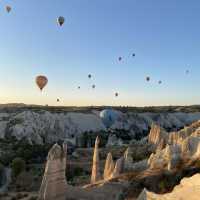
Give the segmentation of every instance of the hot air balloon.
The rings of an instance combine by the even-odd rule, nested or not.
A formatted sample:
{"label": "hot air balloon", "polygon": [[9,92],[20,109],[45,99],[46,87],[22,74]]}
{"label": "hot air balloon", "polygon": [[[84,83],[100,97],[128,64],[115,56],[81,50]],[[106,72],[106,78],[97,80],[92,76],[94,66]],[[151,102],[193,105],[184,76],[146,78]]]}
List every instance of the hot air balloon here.
{"label": "hot air balloon", "polygon": [[115,111],[111,109],[106,109],[100,112],[100,117],[104,125],[108,128],[112,126],[114,124],[117,119],[119,119],[119,115],[118,112]]}
{"label": "hot air balloon", "polygon": [[92,76],[90,73],[88,76],[89,80]]}
{"label": "hot air balloon", "polygon": [[162,83],[161,79],[159,82],[158,80],[158,84],[161,84]]}
{"label": "hot air balloon", "polygon": [[58,16],[57,23],[61,26],[64,24],[65,20],[66,19],[62,16],[60,16],[59,18]]}
{"label": "hot air balloon", "polygon": [[6,11],[9,13],[10,12],[12,8],[10,6],[6,6]]}
{"label": "hot air balloon", "polygon": [[118,57],[118,60],[121,61],[122,59],[122,57]]}
{"label": "hot air balloon", "polygon": [[146,81],[150,81],[150,77],[148,75],[146,78]]}
{"label": "hot air balloon", "polygon": [[132,57],[135,57],[135,53],[134,54],[133,52]]}
{"label": "hot air balloon", "polygon": [[185,70],[187,71],[184,73],[189,74],[189,70]]}
{"label": "hot air balloon", "polygon": [[60,99],[57,98],[57,102],[60,102]]}
{"label": "hot air balloon", "polygon": [[115,96],[116,97],[120,96],[119,95],[116,91]]}
{"label": "hot air balloon", "polygon": [[80,86],[78,86],[78,89],[80,89]]}
{"label": "hot air balloon", "polygon": [[93,84],[92,87],[94,90],[96,86]]}
{"label": "hot air balloon", "polygon": [[47,77],[43,76],[44,75],[40,75],[36,77],[36,83],[40,89],[42,91],[44,87],[45,87],[48,82],[48,81]]}

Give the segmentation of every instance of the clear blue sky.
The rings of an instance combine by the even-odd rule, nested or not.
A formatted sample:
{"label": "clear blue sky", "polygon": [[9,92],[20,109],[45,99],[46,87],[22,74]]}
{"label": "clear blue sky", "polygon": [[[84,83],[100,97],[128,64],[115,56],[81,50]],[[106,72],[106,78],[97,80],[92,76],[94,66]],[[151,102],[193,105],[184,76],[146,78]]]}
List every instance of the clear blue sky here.
{"label": "clear blue sky", "polygon": [[[75,0],[1,0],[0,5],[0,103],[21,102],[31,104],[42,104],[57,105],[56,98],[60,98],[60,105],[123,105],[136,106],[159,105],[177,105],[200,104],[200,77],[200,0],[191,1],[185,0]],[[35,84],[35,77],[40,74],[46,75],[50,81],[47,86],[41,94]],[[60,15],[65,17],[66,21],[63,27],[57,26],[56,19]],[[12,10],[9,14],[5,10],[6,5],[12,6]],[[145,76],[150,76],[151,80],[148,84],[145,80]],[[90,73],[94,76],[90,81],[86,76]],[[91,89],[91,84],[96,84],[96,90]],[[114,97],[114,92],[119,92],[119,98]],[[118,56],[122,56],[122,62],[118,62]],[[132,53],[136,54],[136,58],[130,58]],[[190,69],[190,74],[185,74],[186,69]],[[160,85],[156,82],[160,80],[164,82]],[[76,90],[80,84],[82,90]]]}

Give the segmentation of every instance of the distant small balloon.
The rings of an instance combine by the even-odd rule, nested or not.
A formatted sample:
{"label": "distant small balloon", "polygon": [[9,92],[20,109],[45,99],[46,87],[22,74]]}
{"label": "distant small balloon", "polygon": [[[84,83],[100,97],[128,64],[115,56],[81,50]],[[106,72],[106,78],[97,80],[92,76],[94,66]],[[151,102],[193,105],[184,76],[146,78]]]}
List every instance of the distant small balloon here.
{"label": "distant small balloon", "polygon": [[120,96],[119,95],[116,91],[115,96],[116,97]]}
{"label": "distant small balloon", "polygon": [[146,81],[150,81],[150,77],[148,75],[146,78]]}
{"label": "distant small balloon", "polygon": [[96,86],[93,84],[92,87],[94,90]]}
{"label": "distant small balloon", "polygon": [[64,24],[65,20],[66,19],[62,16],[60,16],[59,18],[58,16],[57,23],[61,26]]}
{"label": "distant small balloon", "polygon": [[161,79],[159,82],[158,80],[158,84],[161,84],[162,83]]}
{"label": "distant small balloon", "polygon": [[119,57],[118,60],[121,61],[122,59],[122,57]]}
{"label": "distant small balloon", "polygon": [[133,52],[132,57],[135,57],[135,53],[134,54]]}
{"label": "distant small balloon", "polygon": [[78,86],[78,89],[80,89],[80,86]]}
{"label": "distant small balloon", "polygon": [[12,8],[10,6],[6,6],[6,11],[9,13],[10,12]]}
{"label": "distant small balloon", "polygon": [[57,102],[60,102],[60,99],[57,98]]}
{"label": "distant small balloon", "polygon": [[88,78],[91,78],[93,76],[90,74],[89,73]]}
{"label": "distant small balloon", "polygon": [[48,81],[47,77],[42,75],[40,75],[36,77],[36,83],[40,89],[42,91],[45,86],[47,85]]}
{"label": "distant small balloon", "polygon": [[186,70],[186,74],[189,74],[189,70]]}

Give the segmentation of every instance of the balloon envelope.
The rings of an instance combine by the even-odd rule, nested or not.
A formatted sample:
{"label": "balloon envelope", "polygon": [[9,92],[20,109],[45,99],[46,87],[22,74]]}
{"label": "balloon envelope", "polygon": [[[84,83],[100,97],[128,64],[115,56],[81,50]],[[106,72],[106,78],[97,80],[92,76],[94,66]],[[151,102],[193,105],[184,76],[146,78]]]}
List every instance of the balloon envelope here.
{"label": "balloon envelope", "polygon": [[90,74],[89,73],[88,78],[91,78],[93,76]]}
{"label": "balloon envelope", "polygon": [[115,95],[117,98],[119,94],[116,92]]}
{"label": "balloon envelope", "polygon": [[46,76],[40,75],[36,77],[36,83],[40,89],[42,92],[42,90],[46,85],[48,82],[48,80]]}
{"label": "balloon envelope", "polygon": [[122,57],[119,57],[118,60],[121,61],[122,59]]}
{"label": "balloon envelope", "polygon": [[11,7],[10,6],[6,6],[6,9],[8,13],[11,11]]}
{"label": "balloon envelope", "polygon": [[150,81],[150,77],[148,75],[146,78],[147,81]]}
{"label": "balloon envelope", "polygon": [[58,17],[57,21],[60,26],[62,26],[64,24],[65,20],[66,19],[62,16],[61,16],[59,17]]}
{"label": "balloon envelope", "polygon": [[119,117],[118,113],[115,111],[111,109],[106,109],[100,112],[100,117],[104,125],[108,128],[112,126]]}

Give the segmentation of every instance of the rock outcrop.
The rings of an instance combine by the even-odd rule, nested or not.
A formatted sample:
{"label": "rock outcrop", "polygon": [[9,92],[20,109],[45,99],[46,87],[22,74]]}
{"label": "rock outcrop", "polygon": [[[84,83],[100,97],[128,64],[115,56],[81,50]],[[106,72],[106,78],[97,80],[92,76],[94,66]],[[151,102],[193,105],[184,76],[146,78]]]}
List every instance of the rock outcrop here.
{"label": "rock outcrop", "polygon": [[156,153],[151,155],[148,161],[149,167],[152,168],[163,168],[167,167],[168,170],[172,170],[178,166],[182,163],[182,165],[186,162],[190,161],[199,160],[200,158],[200,138],[199,133],[200,121],[198,121],[187,127],[177,132],[168,133],[167,137],[165,133],[163,134],[162,135],[159,127],[153,127],[149,137],[149,141],[154,144],[157,145]]}
{"label": "rock outcrop", "polygon": [[[93,110],[88,111],[88,113],[84,112],[58,112],[58,113],[46,111],[41,108],[38,108],[34,110],[26,108],[25,109],[9,111],[7,114],[6,110],[0,110],[0,138],[10,137],[13,136],[20,140],[20,139],[25,138],[31,143],[33,142],[39,144],[48,143],[52,143],[69,138],[78,137],[86,131],[91,131],[96,132],[107,130],[99,116],[99,111]],[[115,121],[111,128],[114,129],[124,129],[129,131],[132,138],[136,137],[137,134],[142,137],[147,134],[150,126],[153,123],[157,124],[169,130],[175,129],[179,129],[182,127],[200,119],[200,113],[184,113],[180,112],[172,113],[141,113],[129,112],[123,113],[119,111],[120,115],[120,119]]]}
{"label": "rock outcrop", "polygon": [[200,174],[197,174],[189,178],[186,178],[182,179],[180,184],[174,188],[174,190],[170,193],[160,195],[150,192],[145,189],[143,191],[139,196],[137,199],[138,200],[154,200],[152,199],[159,200],[199,200],[200,194]]}
{"label": "rock outcrop", "polygon": [[150,132],[148,138],[148,142],[155,145],[165,144],[168,139],[168,133],[162,128],[158,125],[152,124]]}
{"label": "rock outcrop", "polygon": [[133,163],[132,153],[130,148],[128,147],[124,154],[124,170],[128,171],[132,169]]}
{"label": "rock outcrop", "polygon": [[55,144],[51,149],[48,154],[47,161],[43,178],[39,194],[38,200],[65,200],[65,194],[67,186],[66,178],[65,176],[66,164],[66,160],[67,148],[64,144],[62,149],[58,144]]}
{"label": "rock outcrop", "polygon": [[104,180],[109,180],[110,179],[113,172],[115,165],[114,167],[114,162],[113,161],[112,154],[110,153],[108,153],[106,160],[104,171]]}
{"label": "rock outcrop", "polygon": [[120,157],[122,158],[119,158],[116,162],[114,170],[111,176],[113,178],[115,178],[121,174],[124,170],[124,157]]}
{"label": "rock outcrop", "polygon": [[93,157],[92,173],[91,178],[91,183],[95,183],[100,180],[101,180],[100,170],[99,161],[100,163],[99,158],[99,146],[98,148],[100,141],[98,135],[95,142],[95,145]]}
{"label": "rock outcrop", "polygon": [[106,147],[115,146],[122,146],[123,145],[123,141],[119,138],[117,138],[117,136],[113,134],[111,134],[110,136],[109,134],[108,140],[106,146]]}

